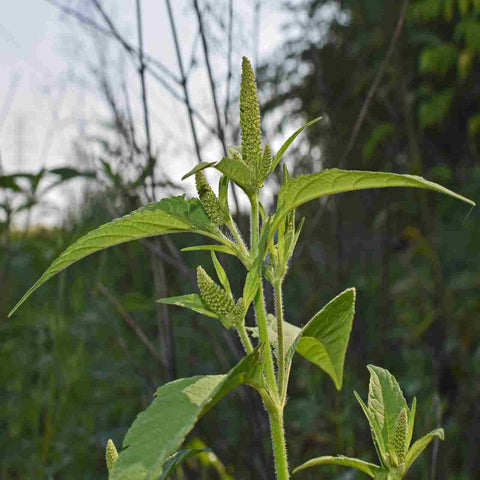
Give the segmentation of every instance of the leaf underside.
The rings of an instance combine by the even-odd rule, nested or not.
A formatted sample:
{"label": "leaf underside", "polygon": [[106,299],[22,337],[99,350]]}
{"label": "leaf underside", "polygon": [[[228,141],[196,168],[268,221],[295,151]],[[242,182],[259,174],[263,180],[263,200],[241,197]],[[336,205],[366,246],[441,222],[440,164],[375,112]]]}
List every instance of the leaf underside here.
{"label": "leaf underside", "polygon": [[253,193],[253,174],[251,170],[247,165],[240,161],[227,158],[223,158],[219,163],[215,165],[215,168],[225,175],[227,177],[233,181],[245,191],[247,195]]}
{"label": "leaf underside", "polygon": [[197,376],[173,381],[159,388],[151,405],[143,412],[139,414],[126,434],[119,457],[110,473],[109,480],[156,480],[162,475],[165,463],[168,459],[180,446],[197,421],[224,396],[238,386],[260,378],[260,358],[261,350],[257,347],[253,352],[245,357],[226,375],[217,375]]}
{"label": "leaf underside", "polygon": [[354,391],[354,395],[361,406],[364,413],[367,418],[370,427],[372,438],[378,458],[379,458],[383,466],[385,465],[386,457],[386,447],[384,439],[382,434],[382,430],[374,414],[370,411],[356,391]]}
{"label": "leaf underside", "polygon": [[103,249],[126,242],[163,234],[185,232],[198,232],[215,239],[215,227],[211,222],[198,199],[186,200],[182,195],[172,198],[164,199],[156,203],[145,206],[129,214],[101,226],[85,235],[67,248],[50,266],[39,279],[25,294],[8,315],[11,316],[34,291],[52,277],[77,261],[91,254]]}
{"label": "leaf underside", "polygon": [[322,457],[314,458],[295,468],[292,473],[294,474],[307,468],[322,465],[334,465],[355,468],[365,473],[371,477],[374,478],[376,474],[382,471],[382,468],[376,465],[359,459],[341,456],[324,456]]}
{"label": "leaf underside", "polygon": [[183,176],[181,180],[184,180],[200,171],[204,170],[204,169],[212,167],[217,162],[200,162],[192,169]]}

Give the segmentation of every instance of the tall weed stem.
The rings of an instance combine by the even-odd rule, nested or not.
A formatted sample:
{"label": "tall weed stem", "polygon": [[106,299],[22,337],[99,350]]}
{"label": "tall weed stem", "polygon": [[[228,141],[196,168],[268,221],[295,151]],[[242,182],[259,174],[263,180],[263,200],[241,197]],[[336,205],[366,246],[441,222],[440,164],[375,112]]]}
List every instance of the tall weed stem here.
{"label": "tall weed stem", "polygon": [[283,406],[267,406],[269,416],[274,456],[276,473],[277,475],[277,480],[289,480],[290,476],[289,475],[287,451],[284,428],[283,413]]}
{"label": "tall weed stem", "polygon": [[279,397],[283,405],[286,392],[285,392],[287,383],[286,379],[285,358],[284,343],[283,320],[283,305],[282,284],[282,280],[273,283],[274,290],[277,325],[278,351],[278,385]]}

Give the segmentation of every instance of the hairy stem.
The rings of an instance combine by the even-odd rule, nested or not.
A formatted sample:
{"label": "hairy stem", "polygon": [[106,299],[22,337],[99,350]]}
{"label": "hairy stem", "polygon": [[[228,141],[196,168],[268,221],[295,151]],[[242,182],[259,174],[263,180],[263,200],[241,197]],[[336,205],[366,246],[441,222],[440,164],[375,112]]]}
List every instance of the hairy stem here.
{"label": "hairy stem", "polygon": [[240,338],[245,349],[247,353],[248,354],[252,352],[253,348],[249,337],[246,330],[245,325],[242,324],[242,325],[237,328]]}
{"label": "hairy stem", "polygon": [[267,408],[269,416],[273,448],[277,478],[277,480],[289,480],[288,460],[285,435],[283,421],[283,406],[267,406]]}
{"label": "hairy stem", "polygon": [[247,249],[244,241],[237,227],[230,214],[227,223],[227,225],[236,241],[241,250],[243,255],[247,258],[249,257],[249,253]]}
{"label": "hairy stem", "polygon": [[282,286],[282,282],[281,280],[274,283],[275,309],[277,324],[278,350],[278,385],[279,395],[282,402],[285,397],[286,383],[285,355],[284,346],[283,317],[283,307]]}
{"label": "hairy stem", "polygon": [[253,195],[250,197],[251,207],[251,252],[253,257],[257,256],[258,251],[259,233],[259,212],[258,199],[258,195]]}
{"label": "hairy stem", "polygon": [[266,380],[269,393],[273,398],[278,399],[278,394],[274,368],[272,352],[268,336],[266,313],[263,289],[263,285],[261,284],[255,297],[255,305],[256,317],[260,340],[265,346],[263,357]]}

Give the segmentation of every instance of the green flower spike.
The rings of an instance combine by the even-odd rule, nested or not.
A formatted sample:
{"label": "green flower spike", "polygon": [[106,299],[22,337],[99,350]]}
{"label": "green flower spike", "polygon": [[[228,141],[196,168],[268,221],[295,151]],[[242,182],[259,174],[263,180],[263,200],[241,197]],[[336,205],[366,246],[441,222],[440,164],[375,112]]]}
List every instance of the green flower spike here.
{"label": "green flower spike", "polygon": [[201,266],[197,266],[197,284],[203,301],[207,307],[217,315],[222,323],[227,329],[238,324],[240,308],[237,308],[232,297],[228,293],[215,283]]}
{"label": "green flower spike", "polygon": [[242,77],[240,97],[240,118],[242,149],[242,156],[245,163],[255,169],[259,163],[262,155],[261,148],[260,114],[255,77],[251,64],[247,58],[243,56],[242,65]]}
{"label": "green flower spike", "polygon": [[405,463],[406,454],[408,449],[408,418],[407,409],[403,408],[396,422],[395,428],[395,432],[392,443],[393,450],[397,457],[399,464],[401,465]]}
{"label": "green flower spike", "polygon": [[260,166],[258,174],[258,187],[262,187],[265,180],[270,173],[272,165],[273,160],[273,156],[272,151],[268,143],[265,147],[263,155],[261,159]]}
{"label": "green flower spike", "polygon": [[106,461],[107,469],[110,470],[113,468],[114,464],[118,458],[119,456],[116,448],[112,440],[110,438],[107,443],[106,450]]}
{"label": "green flower spike", "polygon": [[217,197],[210,186],[202,170],[195,174],[196,188],[201,202],[208,216],[213,223],[218,226],[225,224],[226,216]]}

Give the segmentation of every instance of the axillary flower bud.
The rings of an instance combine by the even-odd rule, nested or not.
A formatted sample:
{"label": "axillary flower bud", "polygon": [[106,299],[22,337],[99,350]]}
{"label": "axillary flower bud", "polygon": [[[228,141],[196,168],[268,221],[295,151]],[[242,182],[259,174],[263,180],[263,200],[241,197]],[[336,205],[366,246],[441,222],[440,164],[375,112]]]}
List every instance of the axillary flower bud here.
{"label": "axillary flower bud", "polygon": [[235,150],[232,154],[232,159],[238,162],[245,163],[243,159],[242,155],[239,151]]}
{"label": "axillary flower bud", "polygon": [[270,173],[271,168],[273,160],[273,156],[272,151],[268,143],[265,147],[263,155],[261,159],[260,165],[258,173],[258,186],[261,187],[263,183]]}
{"label": "axillary flower bud", "polygon": [[244,322],[246,312],[245,309],[245,304],[243,298],[241,298],[237,301],[236,306],[235,325],[239,326],[243,324]]}
{"label": "axillary flower bud", "polygon": [[261,144],[260,113],[257,90],[254,73],[251,64],[247,58],[243,56],[242,65],[242,76],[240,96],[240,117],[242,148],[242,156],[245,163],[249,166],[256,168],[261,158]]}
{"label": "axillary flower bud", "polygon": [[400,464],[405,462],[406,453],[408,448],[407,442],[408,428],[408,418],[407,411],[404,407],[400,413],[397,419],[395,426],[395,431],[392,443],[392,446],[398,458]]}
{"label": "axillary flower bud", "polygon": [[118,458],[119,456],[116,448],[112,440],[110,438],[107,443],[106,450],[106,461],[107,469],[109,470],[113,468],[114,464]]}
{"label": "axillary flower bud", "polygon": [[215,225],[220,226],[224,224],[226,220],[226,216],[217,197],[210,186],[203,172],[201,170],[195,174],[196,188],[201,202],[209,218]]}
{"label": "axillary flower bud", "polygon": [[215,313],[226,328],[230,328],[238,323],[240,308],[237,308],[232,297],[228,293],[215,283],[201,266],[197,266],[197,284],[203,301],[207,307]]}

